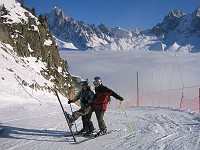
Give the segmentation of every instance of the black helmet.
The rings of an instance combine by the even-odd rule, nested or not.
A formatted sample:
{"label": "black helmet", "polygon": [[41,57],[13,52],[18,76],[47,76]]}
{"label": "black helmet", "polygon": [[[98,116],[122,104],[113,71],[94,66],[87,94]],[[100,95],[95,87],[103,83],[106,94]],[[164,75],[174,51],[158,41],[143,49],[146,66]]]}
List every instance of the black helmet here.
{"label": "black helmet", "polygon": [[81,82],[81,86],[86,85],[88,85],[88,81],[86,80],[85,80]]}
{"label": "black helmet", "polygon": [[94,86],[96,84],[102,84],[102,81],[100,77],[95,77],[93,81]]}

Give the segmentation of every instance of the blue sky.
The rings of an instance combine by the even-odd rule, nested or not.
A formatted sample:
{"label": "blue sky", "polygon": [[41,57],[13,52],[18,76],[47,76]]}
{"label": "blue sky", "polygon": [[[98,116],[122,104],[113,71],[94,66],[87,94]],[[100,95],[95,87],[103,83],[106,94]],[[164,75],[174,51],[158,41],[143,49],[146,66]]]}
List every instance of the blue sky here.
{"label": "blue sky", "polygon": [[162,22],[165,15],[167,15],[171,10],[178,9],[182,11],[187,14],[191,14],[200,4],[200,0],[43,0],[39,1],[33,0],[24,0],[24,5],[30,8],[34,6],[36,10],[36,15],[43,13],[48,13],[56,6],[61,9],[69,16],[77,20],[86,22],[86,23],[98,25],[101,23],[103,23],[110,28],[117,26],[127,29],[134,29],[139,27],[143,30],[152,28],[155,25]]}

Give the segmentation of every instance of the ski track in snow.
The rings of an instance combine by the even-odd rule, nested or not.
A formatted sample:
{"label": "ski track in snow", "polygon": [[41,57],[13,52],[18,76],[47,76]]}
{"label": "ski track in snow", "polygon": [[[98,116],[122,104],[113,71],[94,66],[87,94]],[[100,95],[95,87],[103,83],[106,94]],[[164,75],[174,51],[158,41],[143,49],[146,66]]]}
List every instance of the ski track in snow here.
{"label": "ski track in snow", "polygon": [[[81,143],[81,141],[86,139],[83,137],[76,137],[79,144],[74,143],[72,137],[64,137],[65,134],[70,134],[66,121],[59,106],[46,104],[40,105],[39,104],[31,105],[26,104],[22,106],[5,108],[0,109],[1,116],[0,118],[3,128],[0,132],[0,146],[2,150],[14,150],[18,149],[23,150],[27,149],[31,150],[42,149],[53,149],[62,150],[67,149],[86,150],[95,148],[96,149],[113,149],[117,150],[124,149],[133,149],[152,150],[175,149],[187,150],[188,148],[198,150],[200,147],[200,122],[191,118],[192,115],[197,115],[184,111],[170,110],[163,108],[135,107],[127,109],[127,114],[130,119],[131,124],[135,133],[134,137],[129,129],[124,113],[121,109],[117,110],[107,110],[105,118],[108,130],[116,130],[111,133],[91,140],[88,140]],[[76,121],[78,129],[79,131],[83,127],[80,119]],[[96,128],[98,128],[95,116],[93,113],[92,120]],[[66,107],[66,111],[70,111],[70,108]],[[74,132],[75,128],[73,128]]]}

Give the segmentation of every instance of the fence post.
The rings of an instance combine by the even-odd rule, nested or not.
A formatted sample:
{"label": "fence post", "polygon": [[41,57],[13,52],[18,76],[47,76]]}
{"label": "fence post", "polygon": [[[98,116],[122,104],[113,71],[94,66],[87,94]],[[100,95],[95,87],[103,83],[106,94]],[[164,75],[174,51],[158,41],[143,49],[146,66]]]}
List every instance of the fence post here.
{"label": "fence post", "polygon": [[200,113],[200,87],[199,89],[199,115]]}
{"label": "fence post", "polygon": [[137,106],[141,105],[139,103],[139,85],[138,72],[136,72],[137,82]]}
{"label": "fence post", "polygon": [[180,104],[180,108],[179,109],[183,108],[182,107],[183,97],[184,92],[182,92],[181,100]]}

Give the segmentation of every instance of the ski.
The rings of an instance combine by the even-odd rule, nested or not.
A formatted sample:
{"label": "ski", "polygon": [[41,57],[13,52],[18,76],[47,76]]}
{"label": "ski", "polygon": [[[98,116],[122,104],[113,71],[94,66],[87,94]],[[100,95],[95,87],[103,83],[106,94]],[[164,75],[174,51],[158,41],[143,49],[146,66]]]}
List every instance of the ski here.
{"label": "ski", "polygon": [[[75,134],[74,132],[74,136],[83,136],[84,134],[85,133],[80,133],[76,132]],[[68,134],[63,136],[67,137],[70,137],[72,135],[70,134]]]}
{"label": "ski", "polygon": [[0,131],[3,130],[3,127],[0,122]]}
{"label": "ski", "polygon": [[79,144],[87,141],[96,139],[97,138],[101,137],[105,135],[111,134],[113,131],[112,129],[111,131],[109,131],[102,135],[96,136],[95,135],[97,134],[93,135],[87,135],[87,136],[85,135],[81,136],[85,138],[84,139],[75,143],[75,144]]}
{"label": "ski", "polygon": [[[81,137],[87,136],[85,131],[84,133],[82,132],[77,132],[79,131],[75,132],[74,131],[74,135],[79,137],[83,136]],[[93,135],[97,133],[97,132],[94,128]],[[67,137],[71,136],[72,135],[68,134],[66,135],[64,136]]]}
{"label": "ski", "polygon": [[57,91],[55,91],[56,95],[61,107],[66,120],[71,133],[71,135],[73,138],[74,142],[76,142],[76,139],[73,132],[71,128],[72,126],[69,121],[68,116],[67,118],[67,113],[65,111],[60,99],[58,95]]}
{"label": "ski", "polygon": [[110,131],[109,131],[103,134],[98,135],[98,134],[93,135],[94,139],[95,138],[109,134],[110,134],[114,131],[112,130]]}
{"label": "ski", "polygon": [[[85,134],[87,133],[81,133],[78,132],[74,133],[74,136],[81,137],[93,136],[91,135],[93,134],[89,135]],[[63,136],[67,137],[70,137],[72,135],[70,134],[68,134]],[[97,132],[94,132],[93,135],[96,135]]]}

